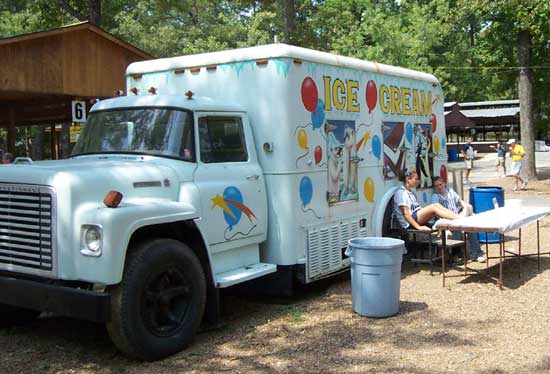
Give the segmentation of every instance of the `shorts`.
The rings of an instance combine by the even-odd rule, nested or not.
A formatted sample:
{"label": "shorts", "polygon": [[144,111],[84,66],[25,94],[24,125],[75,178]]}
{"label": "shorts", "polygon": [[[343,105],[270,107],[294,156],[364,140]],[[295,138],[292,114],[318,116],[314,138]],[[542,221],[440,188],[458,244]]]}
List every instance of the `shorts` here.
{"label": "shorts", "polygon": [[419,211],[416,211],[412,212],[412,217],[417,223],[418,221],[418,217],[417,212]]}
{"label": "shorts", "polygon": [[499,166],[505,167],[505,158],[503,157],[497,157],[496,164],[497,168]]}
{"label": "shorts", "polygon": [[472,169],[473,167],[473,159],[465,159],[464,161],[465,165],[465,168],[468,169]]}
{"label": "shorts", "polygon": [[522,161],[520,160],[515,161],[513,160],[511,164],[511,168],[510,175],[515,175],[519,176],[521,171],[522,165]]}

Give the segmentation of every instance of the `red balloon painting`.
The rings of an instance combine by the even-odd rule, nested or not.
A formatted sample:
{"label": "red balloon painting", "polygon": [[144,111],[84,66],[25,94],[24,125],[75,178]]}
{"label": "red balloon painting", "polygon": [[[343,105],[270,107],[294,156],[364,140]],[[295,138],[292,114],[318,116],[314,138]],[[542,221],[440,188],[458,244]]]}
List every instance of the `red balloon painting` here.
{"label": "red balloon painting", "polygon": [[437,126],[437,120],[435,114],[432,114],[430,118],[430,122],[432,126],[432,133],[435,133]]}
{"label": "red balloon painting", "polygon": [[445,165],[442,165],[440,169],[440,176],[442,180],[446,183],[447,183],[447,170]]}
{"label": "red balloon painting", "polygon": [[301,89],[301,96],[303,104],[307,111],[314,112],[316,108],[318,100],[318,94],[317,87],[314,80],[310,77],[306,77],[302,82]]}
{"label": "red balloon painting", "polygon": [[314,153],[315,163],[318,164],[321,162],[322,158],[322,149],[319,145],[315,147]]}
{"label": "red balloon painting", "polygon": [[366,87],[366,103],[370,114],[372,111],[376,106],[377,102],[377,89],[376,84],[373,80],[369,80]]}

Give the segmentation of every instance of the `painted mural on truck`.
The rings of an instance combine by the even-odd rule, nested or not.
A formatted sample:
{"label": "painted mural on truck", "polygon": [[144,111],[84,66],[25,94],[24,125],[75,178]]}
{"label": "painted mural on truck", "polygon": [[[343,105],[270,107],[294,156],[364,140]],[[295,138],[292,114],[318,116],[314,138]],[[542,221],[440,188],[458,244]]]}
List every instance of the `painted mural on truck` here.
{"label": "painted mural on truck", "polygon": [[[319,80],[307,75],[302,81],[300,91],[303,107],[309,114],[310,122],[297,126],[295,132],[301,153],[296,159],[296,168],[313,164],[326,170],[326,191],[318,191],[322,186],[313,186],[313,193],[324,193],[329,206],[348,201],[357,201],[362,197],[373,204],[377,189],[384,190],[383,181],[395,179],[407,164],[417,170],[421,180],[420,189],[431,188],[434,174],[434,158],[440,145],[439,138],[435,136],[435,117],[432,113],[432,106],[438,102],[439,96],[432,95],[431,90],[420,87],[404,87],[411,81],[387,78],[360,80],[361,75],[355,74],[359,79],[345,79],[331,75],[328,68]],[[382,165],[377,175],[361,175],[359,167],[363,165]]]}

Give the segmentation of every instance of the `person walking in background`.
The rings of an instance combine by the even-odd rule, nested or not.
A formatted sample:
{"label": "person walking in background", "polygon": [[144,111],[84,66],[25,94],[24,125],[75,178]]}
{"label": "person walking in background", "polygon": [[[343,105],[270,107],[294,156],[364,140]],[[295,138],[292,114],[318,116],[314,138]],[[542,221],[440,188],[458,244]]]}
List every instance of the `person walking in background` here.
{"label": "person walking in background", "polygon": [[8,152],[4,152],[1,157],[2,157],[2,164],[9,164],[13,162],[14,158],[12,154]]}
{"label": "person walking in background", "polygon": [[515,139],[509,139],[507,143],[510,148],[510,155],[512,159],[510,176],[513,176],[515,179],[515,185],[512,191],[517,191],[518,189],[525,190],[527,184],[527,180],[522,179],[521,175],[522,164],[525,153],[524,149],[521,145],[517,144]]}
{"label": "person walking in background", "polygon": [[473,168],[473,164],[475,152],[473,147],[471,143],[472,143],[472,137],[467,137],[467,143],[463,147],[460,153],[464,159],[466,172],[465,173],[465,177],[464,184],[471,184],[470,175]]}
{"label": "person walking in background", "polygon": [[[497,177],[502,177],[506,176],[506,165],[505,163],[506,159],[506,155],[507,149],[506,145],[499,140],[497,140],[497,145],[495,146],[491,145],[489,146],[497,151],[496,171]],[[503,172],[501,175],[499,172],[499,168],[502,167]]]}
{"label": "person walking in background", "polygon": [[[440,177],[438,176],[433,179],[433,184],[435,192],[432,196],[432,203],[438,203],[452,212],[460,216],[468,216],[472,214],[472,206],[461,199],[453,189],[447,187],[445,181]],[[470,259],[480,262],[485,262],[486,258],[483,254],[477,234],[473,233],[467,235],[469,254]],[[452,239],[457,240],[462,240],[463,233],[459,231],[452,231]]]}

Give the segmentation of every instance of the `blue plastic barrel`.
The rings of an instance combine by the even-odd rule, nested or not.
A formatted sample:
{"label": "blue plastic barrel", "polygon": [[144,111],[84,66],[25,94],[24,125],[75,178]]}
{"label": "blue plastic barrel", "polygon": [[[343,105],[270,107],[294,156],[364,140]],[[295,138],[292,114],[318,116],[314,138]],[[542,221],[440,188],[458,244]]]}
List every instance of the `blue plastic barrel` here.
{"label": "blue plastic barrel", "polygon": [[458,161],[458,153],[457,149],[449,149],[447,150],[448,154],[448,160],[449,162],[453,162]]}
{"label": "blue plastic barrel", "polygon": [[[479,186],[481,187],[474,187],[470,188],[469,202],[472,206],[475,213],[479,213],[494,209],[495,205],[493,199],[495,199],[499,207],[503,207],[505,202],[504,197],[504,189],[500,187]],[[479,233],[478,236],[480,242],[487,243],[494,243],[499,242],[499,233]]]}
{"label": "blue plastic barrel", "polygon": [[383,237],[364,237],[349,240],[346,255],[350,256],[351,262],[352,309],[361,316],[374,317],[388,317],[397,314],[399,310],[400,282],[402,257],[406,251],[403,240]]}

